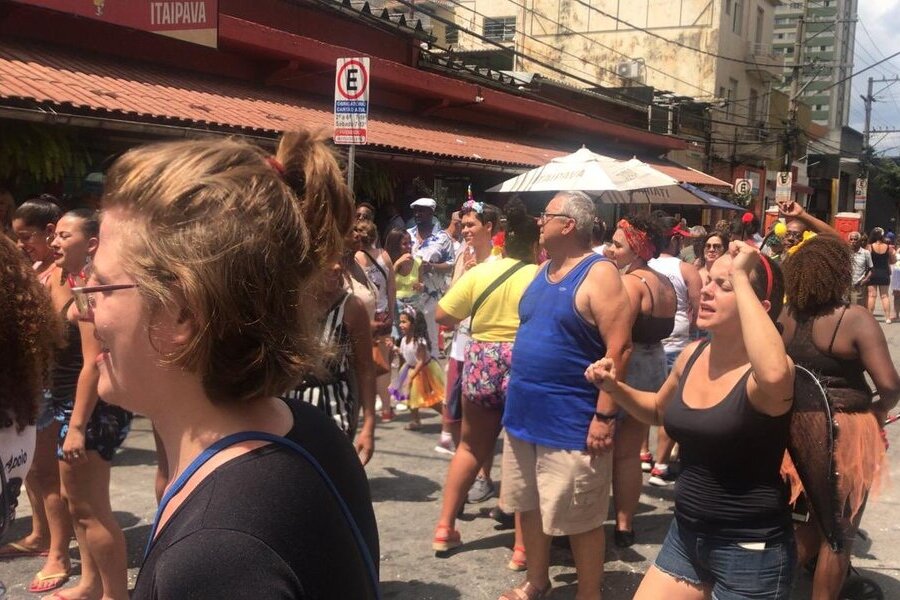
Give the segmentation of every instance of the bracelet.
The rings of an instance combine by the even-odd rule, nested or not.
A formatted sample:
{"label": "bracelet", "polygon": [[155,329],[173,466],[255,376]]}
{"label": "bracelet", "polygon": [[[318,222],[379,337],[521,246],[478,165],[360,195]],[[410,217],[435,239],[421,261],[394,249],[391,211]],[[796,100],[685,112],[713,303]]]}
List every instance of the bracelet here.
{"label": "bracelet", "polygon": [[597,419],[602,421],[607,422],[615,420],[618,416],[617,412],[610,414],[605,414],[598,411],[595,411],[594,415]]}

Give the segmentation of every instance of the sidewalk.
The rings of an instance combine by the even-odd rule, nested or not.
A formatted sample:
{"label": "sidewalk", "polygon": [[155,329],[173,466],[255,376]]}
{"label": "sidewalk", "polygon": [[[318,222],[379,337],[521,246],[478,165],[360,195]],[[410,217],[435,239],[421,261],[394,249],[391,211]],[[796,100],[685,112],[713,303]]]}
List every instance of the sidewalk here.
{"label": "sidewalk", "polygon": [[[512,531],[498,531],[486,514],[495,501],[468,507],[458,525],[465,544],[445,559],[434,558],[430,543],[439,507],[448,458],[433,451],[440,429],[439,418],[423,414],[423,429],[419,432],[403,431],[407,416],[377,427],[376,454],[367,469],[380,532],[382,587],[385,599],[438,600],[495,600],[501,592],[520,581],[523,575],[506,570],[513,539]],[[112,501],[116,516],[124,528],[129,550],[130,581],[133,585],[154,512],[153,478],[155,471],[155,454],[149,424],[145,419],[136,419],[131,434],[115,460],[112,479]],[[872,540],[858,542],[854,550],[853,564],[882,587],[886,598],[900,599],[900,468],[896,460],[900,451],[900,423],[887,428],[891,445],[889,467],[893,484],[888,483],[878,499],[870,503],[861,527]],[[636,522],[637,544],[623,551],[611,545],[611,520],[606,523],[610,542],[606,558],[605,600],[623,600],[631,598],[643,574],[657,554],[672,515],[673,488],[656,488],[645,485]],[[41,564],[40,559],[19,559],[0,563],[0,578],[8,587],[8,599],[35,599],[24,589]],[[575,573],[570,551],[554,545],[551,558],[554,600],[575,598]],[[24,496],[8,539],[16,539],[30,527],[28,500]],[[900,359],[900,324],[884,326],[893,352]],[[793,599],[809,598],[809,576],[799,575]],[[495,461],[494,474],[499,481],[499,458]]]}

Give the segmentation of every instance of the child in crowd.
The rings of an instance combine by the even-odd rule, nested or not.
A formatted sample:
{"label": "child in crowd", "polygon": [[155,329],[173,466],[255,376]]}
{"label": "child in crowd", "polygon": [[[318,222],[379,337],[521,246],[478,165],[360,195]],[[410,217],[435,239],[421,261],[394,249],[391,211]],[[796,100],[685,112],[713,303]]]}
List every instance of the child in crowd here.
{"label": "child in crowd", "polygon": [[421,426],[419,409],[432,407],[441,415],[444,389],[444,377],[442,368],[432,356],[424,315],[421,311],[411,306],[406,306],[400,313],[398,325],[401,338],[398,351],[404,362],[395,381],[390,387],[391,396],[395,401],[407,403],[412,418],[405,428],[409,430],[418,430]]}

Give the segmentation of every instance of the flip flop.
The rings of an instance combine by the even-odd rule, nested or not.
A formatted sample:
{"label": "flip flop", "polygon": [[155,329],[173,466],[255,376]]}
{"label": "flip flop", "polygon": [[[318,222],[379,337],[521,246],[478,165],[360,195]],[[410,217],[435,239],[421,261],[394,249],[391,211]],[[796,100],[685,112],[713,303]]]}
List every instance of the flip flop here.
{"label": "flip flop", "polygon": [[70,577],[69,572],[62,572],[46,575],[39,571],[28,587],[28,591],[32,593],[43,593],[52,591],[61,587],[67,583]]}
{"label": "flip flop", "polygon": [[0,550],[0,560],[27,557],[45,557],[49,555],[49,550],[36,550],[30,549],[16,542],[11,542],[4,545]]}

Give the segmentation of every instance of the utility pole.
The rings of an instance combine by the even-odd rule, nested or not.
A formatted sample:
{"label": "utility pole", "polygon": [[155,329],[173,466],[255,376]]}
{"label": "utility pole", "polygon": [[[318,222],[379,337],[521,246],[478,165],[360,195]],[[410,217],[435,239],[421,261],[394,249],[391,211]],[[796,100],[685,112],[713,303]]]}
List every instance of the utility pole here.
{"label": "utility pole", "polygon": [[796,35],[794,47],[794,64],[792,68],[791,88],[789,102],[788,124],[785,133],[785,150],[784,171],[790,172],[793,161],[794,146],[798,135],[797,117],[799,109],[799,97],[801,92],[800,83],[802,73],[805,26],[806,6],[804,2],[804,13],[798,18]]}
{"label": "utility pole", "polygon": [[[867,95],[861,97],[864,101],[865,111],[864,140],[863,146],[864,150],[864,157],[867,156],[868,150],[870,147],[870,137],[872,105],[875,101],[873,94],[873,90],[874,78],[869,76],[868,81]],[[868,167],[867,162],[864,162],[864,168]]]}

